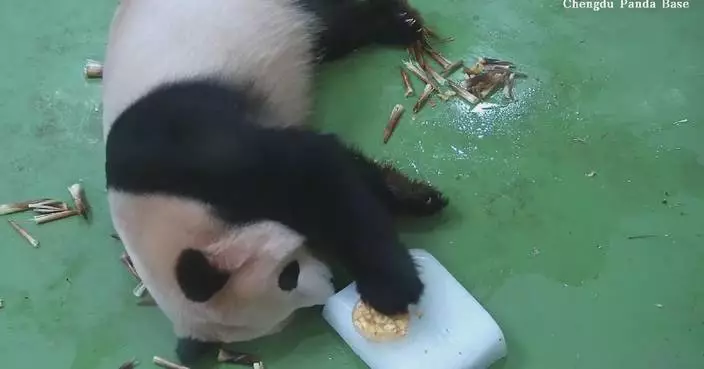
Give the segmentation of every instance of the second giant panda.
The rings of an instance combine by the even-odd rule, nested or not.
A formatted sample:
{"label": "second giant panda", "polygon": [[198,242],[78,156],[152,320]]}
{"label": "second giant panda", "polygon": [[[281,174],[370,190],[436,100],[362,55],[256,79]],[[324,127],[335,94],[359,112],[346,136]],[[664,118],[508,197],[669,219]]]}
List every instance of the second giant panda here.
{"label": "second giant panda", "polygon": [[353,278],[364,301],[386,314],[400,313],[419,300],[424,288],[412,259],[394,229],[394,215],[435,215],[449,203],[445,197],[430,185],[409,179],[389,166],[381,165],[342,143],[337,137],[305,128],[311,104],[311,85],[316,63],[340,58],[360,47],[374,43],[406,47],[420,38],[421,18],[402,0],[122,0],[111,23],[103,74],[103,124],[106,141],[106,178],[111,219],[145,286],[173,325],[178,340],[177,353],[181,362],[191,363],[215,344],[254,339],[278,331],[297,308],[321,304],[334,293],[329,267],[322,260],[338,261]]}

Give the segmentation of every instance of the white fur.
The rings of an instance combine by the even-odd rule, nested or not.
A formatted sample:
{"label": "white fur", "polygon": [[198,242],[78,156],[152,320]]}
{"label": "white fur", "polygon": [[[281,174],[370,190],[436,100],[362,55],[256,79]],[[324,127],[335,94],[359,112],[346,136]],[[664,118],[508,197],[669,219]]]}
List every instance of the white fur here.
{"label": "white fur", "polygon": [[[146,286],[162,310],[172,320],[177,336],[226,342],[248,340],[277,331],[295,309],[323,303],[333,293],[329,269],[305,251],[302,237],[282,224],[266,221],[239,227],[229,227],[212,216],[205,205],[196,201],[166,196],[141,196],[110,190],[108,196],[113,223]],[[313,19],[298,9],[292,0],[123,0],[116,13],[111,27],[103,75],[103,124],[106,137],[114,121],[130,104],[160,84],[194,76],[214,76],[224,81],[237,82],[252,78],[255,91],[266,97],[273,116],[270,126],[300,125],[308,114],[313,62],[311,31],[316,26]],[[195,248],[205,251],[213,264],[231,271],[232,275],[227,285],[206,303],[198,304],[186,300],[175,280],[174,269],[176,258],[184,248]],[[294,258],[301,264],[298,287],[289,293],[277,287],[278,274]]]}
{"label": "white fur", "polygon": [[195,76],[215,76],[220,79],[234,81],[253,80],[255,90],[265,96],[280,120],[270,123],[277,125],[297,125],[303,122],[310,109],[313,45],[312,32],[317,26],[313,18],[299,9],[293,0],[123,0],[114,16],[110,31],[103,73],[103,119],[105,136],[118,115],[136,99],[162,83]]}

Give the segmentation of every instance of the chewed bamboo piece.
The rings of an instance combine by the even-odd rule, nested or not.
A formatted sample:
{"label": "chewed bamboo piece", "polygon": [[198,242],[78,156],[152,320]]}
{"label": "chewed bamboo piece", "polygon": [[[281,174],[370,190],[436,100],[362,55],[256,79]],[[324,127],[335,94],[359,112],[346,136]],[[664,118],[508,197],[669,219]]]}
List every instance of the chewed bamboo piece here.
{"label": "chewed bamboo piece", "polygon": [[69,210],[49,214],[34,216],[33,219],[36,224],[42,224],[62,219],[74,216],[79,215],[79,212],[75,210]]}
{"label": "chewed bamboo piece", "polygon": [[225,349],[220,349],[218,353],[217,360],[218,362],[239,365],[253,366],[259,364],[261,368],[263,368],[263,364],[261,360],[257,357],[250,354],[233,352]]}
{"label": "chewed bamboo piece", "polygon": [[70,192],[72,198],[77,212],[85,218],[83,219],[88,219],[89,205],[85,196],[85,193],[81,184],[79,182],[68,187],[68,191]]}
{"label": "chewed bamboo piece", "polygon": [[190,368],[180,365],[176,364],[160,357],[156,356],[153,357],[153,362],[154,364],[163,368],[170,369],[188,369]]}
{"label": "chewed bamboo piece", "polygon": [[412,87],[409,76],[403,68],[399,68],[402,78],[405,90],[405,97],[409,97],[413,95],[414,93],[413,87]]}
{"label": "chewed bamboo piece", "polygon": [[515,73],[510,73],[510,74],[505,84],[503,92],[505,97],[512,100],[514,99],[513,90],[514,83],[515,79]]}
{"label": "chewed bamboo piece", "polygon": [[465,89],[480,99],[484,99],[502,86],[505,97],[513,100],[513,87],[515,79],[520,73],[514,72],[514,63],[492,58],[480,58],[471,68],[465,68],[464,72],[467,76],[466,82],[467,86]]}
{"label": "chewed bamboo piece", "polygon": [[149,294],[145,294],[144,296],[140,297],[136,304],[139,306],[157,306],[157,304],[153,297]]}
{"label": "chewed bamboo piece", "polygon": [[451,80],[448,80],[448,84],[453,91],[459,96],[466,101],[472,104],[476,104],[481,100]]}
{"label": "chewed bamboo piece", "polygon": [[6,215],[25,211],[30,210],[33,204],[41,203],[45,201],[51,201],[48,199],[39,199],[35,200],[32,200],[13,203],[5,204],[0,204],[0,215]]}
{"label": "chewed bamboo piece", "polygon": [[434,91],[435,91],[434,87],[430,84],[427,84],[423,92],[416,103],[415,104],[413,108],[413,112],[414,114],[418,113],[429,99]]}
{"label": "chewed bamboo piece", "polygon": [[386,144],[389,140],[399,122],[402,115],[405,109],[402,105],[398,104],[393,108],[388,122],[384,130],[384,134],[383,141]]}
{"label": "chewed bamboo piece", "polygon": [[28,205],[32,211],[39,214],[48,214],[60,212],[70,210],[67,204],[63,202],[56,200],[49,200],[41,202]]}
{"label": "chewed bamboo piece", "polygon": [[429,76],[433,79],[441,86],[445,85],[446,83],[446,79],[439,74],[434,70],[429,68],[426,72],[428,76]]}
{"label": "chewed bamboo piece", "polygon": [[100,62],[93,60],[87,60],[84,67],[84,76],[88,79],[101,79],[103,75],[103,66]]}
{"label": "chewed bamboo piece", "polygon": [[140,298],[145,295],[145,294],[147,291],[147,289],[145,285],[140,281],[136,287],[134,288],[132,292],[135,297]]}
{"label": "chewed bamboo piece", "polygon": [[15,222],[11,220],[8,220],[8,222],[12,228],[34,247],[37,248],[39,247],[39,242],[34,238],[25,230]]}
{"label": "chewed bamboo piece", "polygon": [[139,360],[138,362],[136,359],[132,359],[134,360],[131,360],[122,364],[118,369],[132,369],[136,368],[139,364]]}
{"label": "chewed bamboo piece", "polygon": [[403,61],[403,63],[407,70],[409,71],[422,81],[423,83],[428,84],[430,83],[429,77],[427,75],[418,64],[412,61]]}
{"label": "chewed bamboo piece", "polygon": [[464,63],[462,60],[458,60],[447,67],[441,72],[441,76],[445,77],[443,78],[447,78],[450,76],[458,70],[463,67]]}
{"label": "chewed bamboo piece", "polygon": [[125,253],[123,253],[120,259],[123,264],[131,275],[133,275],[138,281],[142,281],[138,274],[129,256]]}
{"label": "chewed bamboo piece", "polygon": [[443,70],[448,69],[449,66],[453,64],[453,63],[441,54],[435,50],[429,47],[426,47],[425,50],[428,55],[442,67]]}

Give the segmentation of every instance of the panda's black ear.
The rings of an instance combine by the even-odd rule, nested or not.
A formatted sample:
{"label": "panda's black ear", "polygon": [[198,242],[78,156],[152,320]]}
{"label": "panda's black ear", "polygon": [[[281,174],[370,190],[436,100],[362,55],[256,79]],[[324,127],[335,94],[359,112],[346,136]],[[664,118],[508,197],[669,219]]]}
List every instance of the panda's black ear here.
{"label": "panda's black ear", "polygon": [[204,302],[208,300],[216,293],[225,286],[230,276],[230,274],[217,269],[211,265],[203,252],[193,249],[186,249],[180,254],[176,263],[175,272],[177,281],[183,293],[187,299],[197,302]]}
{"label": "panda's black ear", "polygon": [[282,271],[279,276],[278,281],[278,287],[284,291],[291,291],[298,286],[298,280],[300,273],[300,267],[299,262],[295,260],[286,265],[286,267]]}

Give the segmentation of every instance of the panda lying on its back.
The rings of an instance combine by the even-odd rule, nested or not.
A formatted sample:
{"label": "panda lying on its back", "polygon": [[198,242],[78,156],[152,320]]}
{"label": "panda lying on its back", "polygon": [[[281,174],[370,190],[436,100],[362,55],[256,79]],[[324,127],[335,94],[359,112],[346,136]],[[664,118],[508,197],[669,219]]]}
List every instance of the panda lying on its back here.
{"label": "panda lying on its back", "polygon": [[412,181],[390,167],[383,167],[344,145],[335,137],[302,128],[310,108],[310,86],[316,60],[333,60],[369,43],[406,46],[420,38],[421,21],[403,0],[122,0],[113,20],[104,66],[103,99],[108,197],[113,222],[146,287],[172,322],[179,340],[178,355],[182,362],[192,362],[214,343],[247,340],[278,331],[295,309],[323,303],[333,292],[328,268],[310,252],[319,252],[341,263],[356,281],[362,298],[377,310],[389,314],[403,312],[422,295],[423,287],[409,253],[398,239],[393,222],[393,215],[431,215],[448,204],[441,194],[426,184]]}

